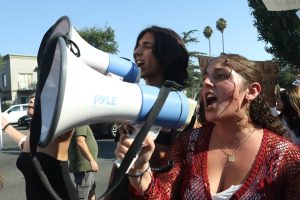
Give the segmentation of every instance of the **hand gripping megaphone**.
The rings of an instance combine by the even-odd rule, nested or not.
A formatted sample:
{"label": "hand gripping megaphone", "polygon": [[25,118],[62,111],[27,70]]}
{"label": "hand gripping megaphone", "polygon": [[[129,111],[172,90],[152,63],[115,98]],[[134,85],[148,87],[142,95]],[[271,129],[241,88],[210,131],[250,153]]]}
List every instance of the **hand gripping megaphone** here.
{"label": "hand gripping megaphone", "polygon": [[[135,123],[143,122],[150,111],[159,93],[159,88],[135,83],[129,83],[112,79],[92,69],[74,55],[69,49],[65,41],[62,37],[58,37],[56,41],[52,41],[45,53],[44,63],[39,74],[39,81],[37,89],[38,101],[35,105],[37,108],[35,109],[34,118],[39,118],[41,129],[39,139],[39,146],[46,146],[55,138],[76,127],[87,124],[103,122],[123,122],[127,121]],[[154,123],[156,125],[168,128],[179,129],[188,124],[193,115],[196,104],[196,102],[187,98],[181,91],[171,91],[166,101]]]}
{"label": "hand gripping megaphone", "polygon": [[47,46],[51,40],[60,36],[64,37],[68,45],[76,53],[77,57],[81,60],[86,64],[102,74],[108,75],[112,74],[120,77],[123,81],[132,83],[139,82],[140,78],[140,70],[134,63],[127,59],[122,58],[116,55],[110,54],[102,51],[92,46],[88,43],[80,36],[72,25],[71,21],[67,16],[63,16],[57,20],[55,24],[50,27],[43,37],[43,38],[38,51],[38,54],[37,58],[39,67],[41,62],[44,56]]}

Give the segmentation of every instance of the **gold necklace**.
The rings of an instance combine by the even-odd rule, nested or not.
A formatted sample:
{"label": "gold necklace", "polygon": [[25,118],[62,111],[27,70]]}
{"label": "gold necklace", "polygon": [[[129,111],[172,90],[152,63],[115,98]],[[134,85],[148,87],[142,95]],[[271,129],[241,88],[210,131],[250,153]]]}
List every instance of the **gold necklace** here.
{"label": "gold necklace", "polygon": [[235,150],[231,153],[226,152],[225,150],[226,149],[227,149],[229,149],[224,145],[223,144],[224,148],[226,148],[224,149],[221,149],[223,153],[227,156],[227,161],[230,162],[234,162],[235,160],[235,155],[236,155],[238,151],[241,147],[250,137],[254,132],[254,128],[244,139],[236,149],[233,149]]}

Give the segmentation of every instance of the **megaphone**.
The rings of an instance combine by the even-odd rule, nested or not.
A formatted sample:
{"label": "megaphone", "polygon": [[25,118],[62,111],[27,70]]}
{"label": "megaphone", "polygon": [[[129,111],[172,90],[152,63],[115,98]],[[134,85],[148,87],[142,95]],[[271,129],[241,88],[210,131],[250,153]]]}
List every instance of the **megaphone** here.
{"label": "megaphone", "polygon": [[[53,139],[76,127],[87,124],[103,122],[123,122],[127,121],[137,123],[145,121],[147,115],[150,111],[159,93],[159,88],[135,83],[129,83],[115,80],[95,71],[75,56],[69,49],[64,39],[60,36],[48,49],[45,55],[49,65],[44,67],[39,75],[39,80],[45,81],[38,84],[39,104],[34,105],[41,107],[36,109],[34,115],[39,115],[41,119],[41,132],[38,145],[43,147],[48,145]],[[196,106],[196,101],[188,99],[181,91],[171,91],[154,124],[160,126],[175,129],[179,129],[184,127],[188,124],[192,117]]]}
{"label": "megaphone", "polygon": [[104,52],[92,46],[88,43],[80,36],[72,25],[70,19],[66,16],[62,16],[64,17],[59,18],[54,25],[50,27],[43,37],[43,38],[38,51],[38,65],[40,66],[41,61],[45,52],[50,41],[59,36],[63,36],[67,42],[68,46],[72,49],[79,59],[92,68],[101,73],[107,75],[115,75],[124,81],[134,83],[139,82],[140,78],[140,70],[134,63],[127,59],[111,54]]}

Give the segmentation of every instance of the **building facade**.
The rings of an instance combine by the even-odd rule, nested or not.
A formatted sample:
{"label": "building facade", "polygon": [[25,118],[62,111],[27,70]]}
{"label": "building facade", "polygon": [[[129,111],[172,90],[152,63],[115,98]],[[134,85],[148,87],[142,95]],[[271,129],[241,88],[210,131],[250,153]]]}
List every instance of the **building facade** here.
{"label": "building facade", "polygon": [[37,56],[17,55],[8,54],[3,57],[4,65],[0,69],[0,75],[1,73],[0,82],[1,80],[0,88],[0,92],[1,104],[16,104],[27,103],[30,95],[35,92],[37,80],[37,71],[36,73],[37,65]]}

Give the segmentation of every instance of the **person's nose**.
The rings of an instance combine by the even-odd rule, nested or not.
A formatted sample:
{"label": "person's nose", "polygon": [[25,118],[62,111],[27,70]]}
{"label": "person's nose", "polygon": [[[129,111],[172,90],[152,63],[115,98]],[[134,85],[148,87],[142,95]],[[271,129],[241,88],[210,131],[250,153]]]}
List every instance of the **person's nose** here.
{"label": "person's nose", "polygon": [[29,103],[34,103],[35,99],[36,98],[30,98]]}
{"label": "person's nose", "polygon": [[134,57],[138,56],[142,54],[142,48],[138,46],[134,51]]}
{"label": "person's nose", "polygon": [[213,82],[212,81],[209,77],[205,77],[203,80],[203,86],[213,86]]}

